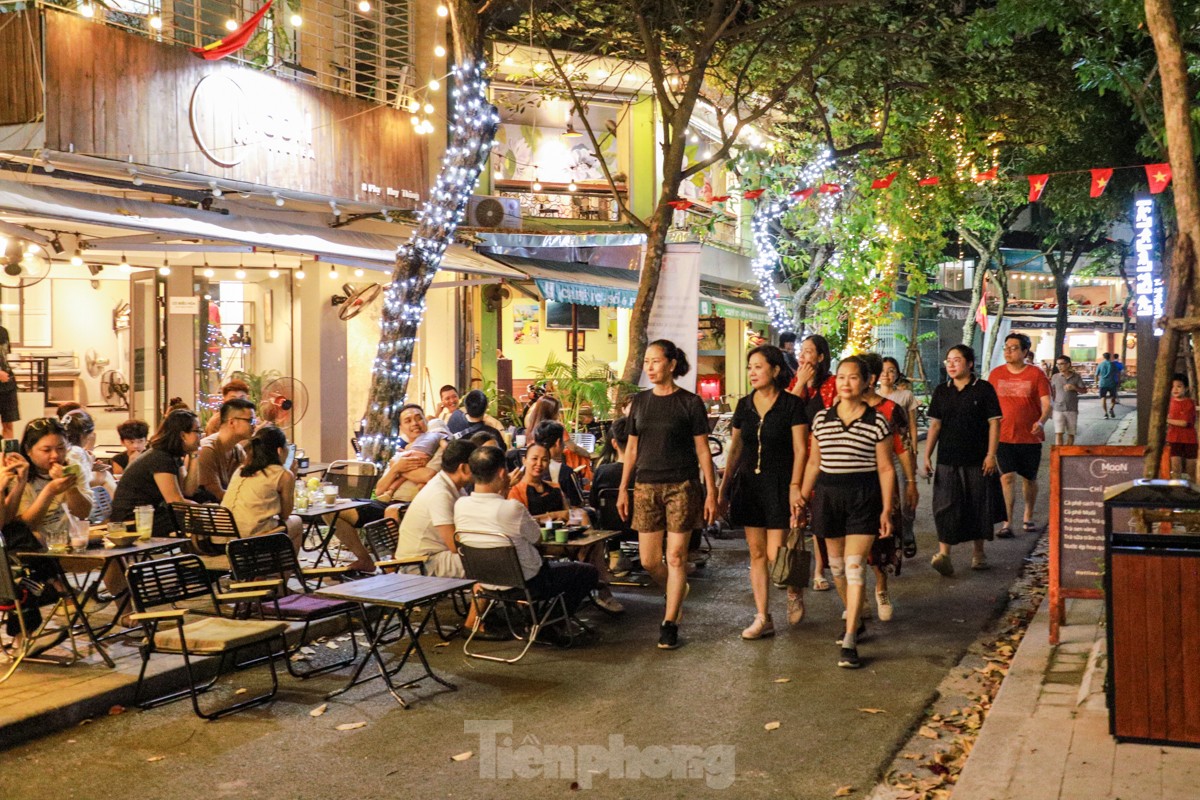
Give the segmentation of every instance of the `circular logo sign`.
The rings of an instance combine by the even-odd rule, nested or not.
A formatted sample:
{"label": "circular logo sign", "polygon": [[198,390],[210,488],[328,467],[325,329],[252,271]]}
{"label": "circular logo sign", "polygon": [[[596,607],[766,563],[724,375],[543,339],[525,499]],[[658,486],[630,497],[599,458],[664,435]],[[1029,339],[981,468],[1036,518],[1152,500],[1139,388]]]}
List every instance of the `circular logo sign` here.
{"label": "circular logo sign", "polygon": [[219,166],[230,168],[239,165],[246,156],[246,132],[251,128],[250,107],[242,87],[231,77],[221,74],[204,76],[197,84],[192,93],[189,112],[191,130],[195,140],[206,157]]}

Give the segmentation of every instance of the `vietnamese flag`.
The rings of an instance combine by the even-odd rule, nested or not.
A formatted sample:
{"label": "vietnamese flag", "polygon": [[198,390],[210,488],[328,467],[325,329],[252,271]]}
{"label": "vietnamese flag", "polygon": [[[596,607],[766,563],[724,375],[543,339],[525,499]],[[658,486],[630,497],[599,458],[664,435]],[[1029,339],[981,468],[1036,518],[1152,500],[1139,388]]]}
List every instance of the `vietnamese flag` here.
{"label": "vietnamese flag", "polygon": [[1170,184],[1172,177],[1171,166],[1167,163],[1145,165],[1145,169],[1150,188],[1150,194],[1156,194],[1162,192]]}
{"label": "vietnamese flag", "polygon": [[746,199],[756,199],[761,196],[765,193],[765,188],[759,188],[757,189],[751,190],[744,192],[743,197]]}
{"label": "vietnamese flag", "polygon": [[894,171],[885,177],[874,180],[871,185],[871,189],[888,189],[897,176],[899,171]]}
{"label": "vietnamese flag", "polygon": [[986,334],[988,326],[987,297],[987,283],[985,279],[982,287],[982,291],[979,303],[975,315],[975,321]]}
{"label": "vietnamese flag", "polygon": [[693,206],[694,204],[691,200],[685,199],[677,199],[672,201],[668,201],[668,205],[669,205],[676,210],[685,210]]}
{"label": "vietnamese flag", "polygon": [[940,179],[935,176],[933,177],[927,177],[918,181],[918,186],[934,186],[940,184]]}
{"label": "vietnamese flag", "polygon": [[710,202],[717,203],[726,201],[730,199],[730,195],[721,195],[717,196],[713,196],[710,198]]}
{"label": "vietnamese flag", "polygon": [[998,169],[997,167],[993,167],[992,169],[978,174],[974,177],[974,181],[978,183],[995,180],[997,179]]}
{"label": "vietnamese flag", "polygon": [[1027,176],[1030,186],[1028,201],[1031,203],[1038,202],[1048,182],[1049,174],[1041,174],[1039,175],[1031,175]]}
{"label": "vietnamese flag", "polygon": [[1098,198],[1103,194],[1111,179],[1113,172],[1113,168],[1097,168],[1090,170],[1092,178],[1090,192],[1090,198]]}
{"label": "vietnamese flag", "polygon": [[808,200],[813,194],[815,190],[812,188],[805,188],[807,189],[798,190],[791,192],[790,196],[797,199],[802,202]]}
{"label": "vietnamese flag", "polygon": [[817,190],[819,194],[834,194],[842,191],[842,187],[840,185],[828,183],[824,183],[819,186]]}
{"label": "vietnamese flag", "polygon": [[189,47],[192,53],[206,60],[218,60],[239,50],[246,46],[254,34],[260,22],[272,5],[273,0],[268,0],[265,5],[243,24],[227,36],[200,47]]}

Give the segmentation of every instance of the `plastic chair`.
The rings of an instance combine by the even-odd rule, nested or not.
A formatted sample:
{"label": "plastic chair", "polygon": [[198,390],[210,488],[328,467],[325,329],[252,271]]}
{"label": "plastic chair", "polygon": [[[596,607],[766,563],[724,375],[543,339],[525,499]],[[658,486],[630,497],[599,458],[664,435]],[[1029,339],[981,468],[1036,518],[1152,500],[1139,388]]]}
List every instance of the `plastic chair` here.
{"label": "plastic chair", "polygon": [[[358,604],[319,597],[312,592],[307,580],[346,573],[346,567],[301,568],[287,534],[277,533],[232,540],[226,546],[233,579],[229,587],[232,591],[264,589],[272,592],[268,603],[265,599],[259,606],[263,616],[276,619],[302,621],[304,625],[295,646],[289,651],[290,655],[309,643],[309,629],[312,622],[344,615],[347,627],[352,630],[354,617],[359,610]],[[352,652],[349,657],[319,668],[300,670],[290,659],[286,662],[291,675],[302,679],[333,670],[352,663],[357,657],[357,639],[351,635]],[[292,589],[290,581],[295,581],[299,587],[298,591]]]}
{"label": "plastic chair", "polygon": [[[554,623],[561,622],[565,624],[569,643],[574,643],[570,625],[571,620],[562,593],[547,598],[535,599],[529,591],[515,546],[504,534],[487,532],[459,531],[454,535],[467,577],[480,583],[476,596],[487,601],[485,608],[478,616],[463,646],[464,654],[474,658],[505,663],[515,663],[524,657],[543,628]],[[514,612],[518,618],[528,626],[525,637],[513,626],[513,613],[505,613],[505,619],[511,633],[520,642],[524,637],[525,644],[516,656],[510,658],[470,651],[470,646],[489,614],[498,606],[506,612]],[[462,537],[464,533],[494,540],[487,545],[463,543]]]}
{"label": "plastic chair", "polygon": [[[132,564],[126,572],[135,611],[130,620],[143,624],[146,639],[139,647],[142,663],[135,689],[134,704],[148,708],[190,696],[194,712],[202,718],[211,720],[272,700],[279,686],[274,660],[285,655],[287,623],[280,621],[229,619],[221,613],[220,602],[241,602],[269,597],[272,592],[264,590],[221,593],[215,591],[208,570],[198,556],[190,554]],[[199,696],[213,686],[223,673],[227,662],[232,669],[240,669],[262,661],[238,662],[237,655],[248,649],[265,648],[271,679],[271,690],[208,712],[200,708]],[[155,652],[183,655],[188,682],[188,688],[151,699],[142,698],[147,666]],[[219,658],[215,676],[203,684],[199,682],[192,662],[195,656]],[[207,616],[193,615],[197,608],[186,609],[174,608],[175,604],[185,601],[207,599]],[[169,606],[165,611],[153,609]]]}

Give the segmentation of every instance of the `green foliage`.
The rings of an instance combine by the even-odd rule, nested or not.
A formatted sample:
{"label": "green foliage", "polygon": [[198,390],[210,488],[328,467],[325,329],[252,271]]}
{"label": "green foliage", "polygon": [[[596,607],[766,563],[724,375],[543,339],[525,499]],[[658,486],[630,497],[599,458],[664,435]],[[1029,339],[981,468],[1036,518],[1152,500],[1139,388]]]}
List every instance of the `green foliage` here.
{"label": "green foliage", "polygon": [[576,367],[556,359],[555,355],[551,354],[543,368],[533,370],[535,381],[554,385],[556,395],[562,403],[562,419],[569,431],[574,429],[580,408],[590,406],[596,419],[608,418],[614,405],[613,400],[617,393],[627,394],[638,390],[638,386],[619,380],[605,362],[591,360],[581,363]]}

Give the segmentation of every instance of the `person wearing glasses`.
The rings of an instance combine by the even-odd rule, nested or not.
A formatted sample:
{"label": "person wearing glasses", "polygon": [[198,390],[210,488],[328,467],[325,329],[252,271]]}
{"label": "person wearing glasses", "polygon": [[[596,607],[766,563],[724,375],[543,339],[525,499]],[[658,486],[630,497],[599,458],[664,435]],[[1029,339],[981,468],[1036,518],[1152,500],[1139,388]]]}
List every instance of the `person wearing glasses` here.
{"label": "person wearing glasses", "polygon": [[249,440],[254,433],[256,422],[256,407],[249,399],[235,398],[223,403],[220,408],[220,422],[217,432],[203,438],[200,443],[194,477],[190,474],[185,490],[186,495],[199,502],[221,502],[234,474],[244,461],[245,455],[241,443]]}
{"label": "person wearing glasses", "polygon": [[130,464],[119,482],[113,501],[111,521],[131,521],[134,517],[134,508],[141,505],[151,505],[154,509],[153,536],[168,536],[175,530],[168,504],[176,502],[193,502],[184,497],[182,488],[187,472],[195,470],[195,454],[199,447],[203,430],[197,416],[189,410],[179,409],[165,416],[159,429],[151,439],[149,449]]}
{"label": "person wearing glasses", "polygon": [[[984,542],[993,539],[994,524],[1006,520],[1002,491],[999,482],[996,453],[999,445],[1002,411],[994,386],[974,375],[975,355],[971,347],[961,344],[949,348],[944,362],[949,381],[935,388],[927,414],[929,421],[924,458],[924,473],[934,475],[933,510],[940,550],[932,558],[931,567],[944,576],[951,576],[954,571],[950,555],[952,545],[969,542],[974,546],[973,569],[987,569]],[[931,468],[934,448],[938,450],[936,472]]]}
{"label": "person wearing glasses", "polygon": [[1051,392],[1049,380],[1040,368],[1027,363],[1026,358],[1031,348],[1030,337],[1019,333],[1011,333],[1005,338],[1003,351],[1005,362],[991,371],[988,381],[995,389],[1003,416],[996,458],[1000,470],[1008,523],[996,534],[998,538],[1013,538],[1012,525],[1015,500],[1015,485],[1018,474],[1022,480],[1024,502],[1023,529],[1026,533],[1038,530],[1038,526],[1033,520],[1038,488],[1037,479],[1045,435],[1044,427],[1051,414]]}

